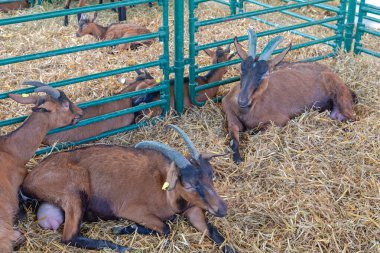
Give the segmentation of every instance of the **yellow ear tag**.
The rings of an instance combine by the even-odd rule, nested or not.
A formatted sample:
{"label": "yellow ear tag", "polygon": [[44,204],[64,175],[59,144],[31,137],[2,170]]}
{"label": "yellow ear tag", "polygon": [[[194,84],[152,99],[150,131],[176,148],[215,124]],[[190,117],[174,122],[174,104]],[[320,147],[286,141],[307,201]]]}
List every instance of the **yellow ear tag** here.
{"label": "yellow ear tag", "polygon": [[29,97],[29,94],[21,94],[22,97]]}
{"label": "yellow ear tag", "polygon": [[167,190],[168,186],[169,188],[169,183],[168,182],[164,182],[163,187],[162,185],[162,190]]}
{"label": "yellow ear tag", "polygon": [[160,83],[161,82],[160,78],[158,78],[154,81],[156,81],[156,83]]}

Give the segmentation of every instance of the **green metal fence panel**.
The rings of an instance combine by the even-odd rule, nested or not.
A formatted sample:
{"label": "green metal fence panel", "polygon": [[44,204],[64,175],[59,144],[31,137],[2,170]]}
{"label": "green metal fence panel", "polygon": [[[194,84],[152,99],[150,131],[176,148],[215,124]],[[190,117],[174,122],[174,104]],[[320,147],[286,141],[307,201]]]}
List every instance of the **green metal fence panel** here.
{"label": "green metal fence panel", "polygon": [[380,52],[373,49],[366,48],[363,44],[362,40],[363,35],[367,34],[375,37],[379,40],[380,34],[378,30],[373,29],[366,25],[366,21],[374,22],[376,24],[380,24],[380,18],[368,16],[368,14],[374,14],[380,16],[380,7],[375,5],[369,4],[364,0],[361,0],[359,6],[358,18],[355,39],[354,53],[357,54],[363,53],[377,57],[380,57]]}
{"label": "green metal fence panel", "polygon": [[[169,75],[172,71],[175,75],[174,86],[175,109],[180,116],[184,109],[184,76],[185,66],[189,67],[189,95],[192,103],[199,106],[204,105],[195,99],[198,93],[207,89],[239,81],[241,77],[237,76],[199,86],[195,81],[198,75],[204,72],[241,63],[241,59],[235,59],[206,66],[198,67],[196,60],[199,51],[233,43],[233,38],[213,42],[199,45],[195,38],[200,27],[207,27],[212,30],[214,25],[241,19],[251,19],[265,24],[272,28],[257,33],[258,37],[269,36],[284,32],[289,32],[305,39],[302,43],[294,44],[291,50],[322,44],[327,45],[331,48],[330,52],[303,60],[314,61],[336,56],[340,48],[344,47],[346,53],[350,51],[354,42],[354,53],[365,53],[379,57],[379,53],[367,48],[362,45],[362,34],[369,34],[373,36],[380,36],[379,32],[365,26],[364,21],[368,20],[379,23],[380,19],[366,15],[370,13],[380,15],[380,8],[360,0],[356,34],[354,34],[354,27],[356,0],[341,0],[338,7],[327,4],[334,0],[282,0],[285,4],[275,6],[271,3],[254,0],[189,0],[188,5],[189,53],[187,58],[184,54],[184,27],[185,13],[183,0],[174,0],[174,65],[170,67],[169,46],[169,0],[156,0],[162,8],[162,23],[159,29],[149,34],[98,42],[89,44],[11,57],[0,59],[0,67],[21,62],[30,61],[74,53],[154,38],[158,38],[163,45],[163,50],[156,60],[136,65],[113,69],[98,73],[61,80],[49,84],[53,87],[60,87],[77,84],[95,79],[102,78],[150,67],[159,67],[162,71],[164,78],[160,85],[152,88],[98,99],[78,104],[81,108],[85,108],[136,96],[148,93],[160,92],[160,99],[146,104],[120,110],[80,121],[76,126],[70,126],[51,130],[49,134],[87,125],[154,107],[159,106],[163,108],[163,115],[170,110],[170,84]],[[151,0],[125,0],[118,2],[110,3],[22,16],[4,19],[0,19],[0,26],[34,21],[93,11],[122,7],[151,2]],[[229,14],[224,17],[218,17],[207,20],[198,20],[196,13],[198,6],[207,2],[213,2],[229,7]],[[135,124],[108,131],[96,136],[72,143],[61,143],[55,146],[57,149],[77,145],[143,126],[150,122],[140,122]],[[299,13],[297,9],[306,6],[311,6],[334,14],[319,20]],[[263,15],[272,13],[280,14],[298,20],[298,24],[284,25],[267,20]],[[318,26],[333,32],[329,36],[319,37],[299,29],[313,26]],[[0,127],[8,126],[22,122],[27,117],[21,116],[0,121]],[[32,93],[34,88],[25,88],[6,92],[0,93],[0,99],[7,99],[10,93]],[[37,155],[51,151],[51,146],[38,150]],[[256,6],[256,10],[246,11],[246,6]],[[239,41],[247,40],[247,36],[238,36]],[[274,53],[279,53],[284,49],[277,49]],[[222,98],[218,97],[214,101],[218,101]],[[15,0],[0,0],[8,2]]]}
{"label": "green metal fence panel", "polygon": [[[79,107],[84,108],[111,102],[148,93],[159,92],[161,95],[159,100],[145,104],[132,107],[86,119],[80,121],[74,126],[68,126],[51,130],[49,134],[55,133],[113,118],[151,108],[159,106],[163,109],[163,115],[170,110],[170,86],[169,78],[170,70],[169,47],[169,7],[168,0],[157,0],[158,4],[162,7],[162,23],[158,31],[148,34],[99,42],[90,44],[30,54],[0,59],[0,66],[22,62],[53,57],[59,55],[70,54],[86,50],[91,50],[111,46],[154,38],[158,38],[163,45],[163,50],[160,55],[157,55],[157,60],[102,72],[58,81],[48,84],[53,87],[59,87],[76,84],[87,81],[111,76],[150,67],[159,67],[162,71],[164,77],[158,86],[151,88],[112,96],[98,99],[79,104]],[[129,0],[105,4],[83,7],[66,10],[51,11],[39,14],[34,14],[4,19],[0,19],[0,26],[15,24],[81,13],[108,9],[152,2],[152,0]],[[148,123],[146,121],[135,124],[108,131],[96,136],[72,143],[60,143],[53,148],[62,148],[76,145],[95,140],[122,132],[135,129]],[[26,116],[13,118],[0,121],[0,127],[8,126],[24,121]],[[33,92],[34,88],[26,88],[24,89],[14,90],[7,92],[0,93],[0,99],[7,99],[9,93],[29,93]],[[37,150],[36,155],[52,151],[50,146]]]}
{"label": "green metal fence panel", "polygon": [[[287,5],[275,6],[256,0],[244,0],[234,1],[233,5],[238,11],[230,11],[230,15],[223,17],[219,17],[207,20],[199,20],[195,15],[195,11],[201,3],[207,2],[207,0],[189,0],[189,93],[191,102],[201,107],[204,103],[199,102],[195,99],[200,91],[214,87],[238,81],[240,77],[234,77],[216,82],[200,86],[195,81],[198,74],[225,66],[229,66],[240,63],[240,59],[232,60],[225,62],[199,68],[195,60],[195,58],[200,50],[206,49],[233,43],[233,38],[206,44],[199,45],[195,38],[199,28],[207,26],[211,30],[213,25],[236,20],[249,18],[273,27],[273,29],[257,33],[258,37],[266,36],[276,34],[287,31],[307,39],[307,41],[292,46],[292,50],[319,44],[325,44],[331,46],[331,52],[312,58],[303,60],[314,61],[335,56],[341,48],[344,37],[346,10],[347,0],[342,0],[338,8],[327,4],[333,0],[315,0],[309,1],[297,0],[287,1]],[[295,12],[294,10],[306,6],[311,6],[334,13],[335,16],[317,20]],[[295,25],[282,25],[271,22],[259,16],[269,13],[280,13],[296,19],[303,22]],[[334,35],[322,38],[304,32],[298,31],[298,29],[312,26],[319,26],[331,30]],[[250,11],[244,11],[244,6],[248,5],[257,6],[262,9]],[[247,36],[239,36],[239,41],[247,40]],[[224,5],[228,5],[228,1],[222,1]],[[274,52],[279,53],[283,49],[279,49]],[[214,100],[220,100],[219,97]],[[221,1],[213,1],[220,3]]]}

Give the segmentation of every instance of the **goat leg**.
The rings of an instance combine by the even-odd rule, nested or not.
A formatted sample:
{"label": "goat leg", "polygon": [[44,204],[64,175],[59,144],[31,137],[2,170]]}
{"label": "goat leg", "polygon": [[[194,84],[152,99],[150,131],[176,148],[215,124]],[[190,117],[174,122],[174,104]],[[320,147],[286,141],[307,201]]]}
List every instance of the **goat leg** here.
{"label": "goat leg", "polygon": [[[160,233],[156,231],[145,227],[138,224],[133,224],[126,227],[116,227],[112,229],[112,231],[113,233],[118,235],[127,234],[131,234],[135,232],[139,233],[137,234],[147,235],[158,234]],[[166,224],[165,225],[164,232],[162,233],[166,236],[169,235],[170,231],[170,227]]]}
{"label": "goat leg", "polygon": [[[68,26],[68,22],[69,24],[68,20],[68,16],[66,16],[68,15],[64,16],[64,26]],[[64,9],[69,9],[69,6],[65,6]]]}
{"label": "goat leg", "polygon": [[329,85],[331,92],[333,96],[333,109],[330,114],[330,117],[339,121],[355,120],[353,112],[353,103],[355,102],[355,98],[352,92],[344,83],[340,78],[333,73],[327,72],[322,72],[322,78],[324,79],[325,83]]}
{"label": "goat leg", "polygon": [[233,152],[233,160],[236,164],[240,164],[243,161],[240,154],[239,149],[239,127],[236,125],[231,124],[231,126],[229,126],[230,131],[229,135],[231,136],[231,142],[230,146]]}
{"label": "goat leg", "polygon": [[[206,232],[206,235],[211,239],[219,246],[223,244],[225,240],[225,239],[219,232],[216,227],[206,221],[206,218],[203,210],[198,207],[192,207],[187,210],[184,214],[187,218],[190,223],[199,231],[203,233]],[[234,249],[227,245],[223,245],[222,248],[223,253],[237,253]]]}
{"label": "goat leg", "polygon": [[96,250],[105,249],[109,248],[110,249],[116,250],[121,253],[124,252],[131,252],[132,250],[131,248],[124,246],[119,245],[106,240],[99,240],[91,239],[86,237],[78,236],[74,236],[73,238],[68,241],[63,242],[69,244],[76,247]]}

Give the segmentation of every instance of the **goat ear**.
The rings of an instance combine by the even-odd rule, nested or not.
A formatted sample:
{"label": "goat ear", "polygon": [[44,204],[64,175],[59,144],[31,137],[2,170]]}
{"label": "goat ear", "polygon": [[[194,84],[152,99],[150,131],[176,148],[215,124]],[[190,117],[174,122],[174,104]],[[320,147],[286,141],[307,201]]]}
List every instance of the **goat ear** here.
{"label": "goat ear", "polygon": [[47,101],[38,106],[33,107],[32,110],[34,112],[50,112],[54,110],[54,106],[52,102],[51,101]]}
{"label": "goat ear", "polygon": [[72,108],[71,109],[72,113],[76,115],[76,119],[77,117],[78,119],[82,117],[84,115],[84,111],[81,108],[74,104],[70,104],[72,105],[68,107]]}
{"label": "goat ear", "polygon": [[13,100],[21,104],[37,104],[37,102],[39,97],[34,95],[27,95],[13,94],[9,94],[9,97]]}
{"label": "goat ear", "polygon": [[202,158],[206,160],[209,160],[215,157],[225,156],[231,154],[229,153],[225,153],[221,154],[215,153],[203,153],[201,154],[201,158]]}
{"label": "goat ear", "polygon": [[290,43],[284,51],[276,56],[271,60],[268,62],[269,64],[270,69],[274,68],[276,65],[280,63],[291,49],[292,47],[292,43]]}
{"label": "goat ear", "polygon": [[209,49],[204,49],[203,51],[209,56],[212,58],[214,57],[215,53],[215,52]]}
{"label": "goat ear", "polygon": [[174,162],[173,161],[170,165],[170,166],[169,170],[167,174],[166,181],[165,183],[168,183],[168,190],[170,191],[174,189],[177,183],[179,175],[177,166],[176,166]]}
{"label": "goat ear", "polygon": [[245,51],[240,43],[239,44],[236,36],[234,39],[234,43],[237,53],[242,60],[245,60],[247,57],[248,56],[246,51]]}
{"label": "goat ear", "polygon": [[98,12],[96,11],[95,11],[94,15],[91,21],[91,23],[95,22],[95,21],[97,17]]}

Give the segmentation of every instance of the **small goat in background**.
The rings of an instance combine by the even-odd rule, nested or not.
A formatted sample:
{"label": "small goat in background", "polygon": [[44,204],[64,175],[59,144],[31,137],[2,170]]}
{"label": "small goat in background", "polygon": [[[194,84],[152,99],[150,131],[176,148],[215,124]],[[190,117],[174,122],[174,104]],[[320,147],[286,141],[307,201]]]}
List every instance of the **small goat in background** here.
{"label": "small goat in background", "polygon": [[[190,152],[191,158],[187,159],[177,151],[162,143],[151,141],[144,141],[139,143],[133,148],[115,146],[97,145],[54,154],[45,159],[30,172],[23,184],[23,190],[24,194],[58,207],[64,211],[65,218],[62,242],[78,247],[89,249],[101,249],[110,248],[122,252],[130,249],[105,240],[96,240],[80,236],[79,231],[82,218],[86,213],[104,219],[115,219],[124,218],[137,223],[126,227],[114,228],[113,233],[118,234],[130,234],[135,232],[143,234],[159,233],[167,236],[171,230],[165,222],[172,219],[175,214],[183,214],[196,229],[210,238],[218,245],[223,244],[225,240],[215,227],[206,221],[205,210],[216,217],[224,217],[227,213],[227,207],[224,201],[217,194],[213,185],[213,170],[209,159],[221,155],[215,154],[199,153],[189,138],[180,128],[171,125],[182,137]],[[52,222],[45,227],[56,229],[58,224],[62,222],[60,210],[55,208],[50,209],[45,206],[39,214]],[[227,245],[222,245],[223,253],[231,253],[235,251]]]}
{"label": "small goat in background", "polygon": [[50,129],[64,126],[75,123],[82,113],[81,109],[74,105],[66,96],[63,92],[41,83],[30,81],[23,84],[36,86],[35,92],[45,92],[47,96],[9,94],[10,98],[21,104],[33,104],[32,113],[18,129],[4,136],[0,136],[0,197],[1,201],[0,210],[0,252],[5,253],[12,251],[12,246],[17,246],[21,241],[23,237],[19,231],[13,230],[13,225],[16,214],[18,210],[18,199],[17,192],[27,173],[25,165],[34,155],[34,153],[40,145],[42,140]]}
{"label": "small goat in background", "polygon": [[14,10],[24,9],[29,7],[29,2],[26,0],[20,0],[22,1],[18,1],[7,3],[0,3],[0,11],[7,12]]}
{"label": "small goat in background", "polygon": [[[126,126],[134,123],[135,115],[132,113],[109,119],[84,126],[79,127],[56,133],[46,136],[43,143],[48,145],[52,145],[56,142],[74,142],[94,136],[98,135],[104,132]],[[127,98],[119,100],[82,109],[84,110],[81,119],[86,119],[132,107],[133,105],[133,98]],[[156,85],[156,84],[152,77],[146,72],[136,71],[138,75],[136,79],[128,81],[125,88],[118,93],[119,94],[131,92]]]}
{"label": "small goat in background", "polygon": [[354,120],[353,110],[352,108],[356,98],[355,94],[344,84],[342,80],[325,65],[317,63],[297,62],[293,63],[281,62],[291,47],[291,45],[282,53],[271,60],[269,59],[274,50],[283,40],[282,35],[272,39],[264,49],[259,57],[256,57],[256,34],[251,28],[248,32],[249,42],[249,53],[245,52],[235,36],[235,46],[242,61],[241,66],[241,83],[232,88],[222,101],[222,105],[228,121],[228,130],[232,140],[231,147],[234,153],[233,158],[236,163],[240,163],[242,159],[239,153],[239,132],[248,129],[264,129],[273,123],[278,126],[283,126],[291,119],[301,114],[307,109],[316,108],[320,110],[331,110],[330,117],[339,121]]}
{"label": "small goat in background", "polygon": [[[97,12],[95,12],[93,18],[89,20],[88,15],[82,14],[79,21],[79,28],[77,32],[76,31],[76,36],[79,37],[86,35],[91,35],[100,40],[109,40],[116,39],[124,37],[128,37],[145,34],[151,33],[151,31],[144,27],[140,25],[134,24],[125,24],[117,23],[104,27],[94,22],[97,17]],[[148,40],[135,42],[117,45],[115,50],[127,50],[134,49],[142,45],[150,46],[153,43],[154,39],[150,39]]]}

